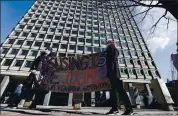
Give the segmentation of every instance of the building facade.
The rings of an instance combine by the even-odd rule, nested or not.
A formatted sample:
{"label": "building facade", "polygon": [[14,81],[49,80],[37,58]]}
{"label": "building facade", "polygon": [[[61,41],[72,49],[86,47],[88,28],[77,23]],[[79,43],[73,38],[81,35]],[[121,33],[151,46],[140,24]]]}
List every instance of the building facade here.
{"label": "building facade", "polygon": [[[31,7],[18,23],[17,25],[7,37],[1,48],[1,75],[8,75],[12,78],[24,78],[28,76],[30,68],[34,59],[43,51],[48,47],[52,47],[54,52],[57,52],[57,56],[69,56],[85,54],[89,54],[104,51],[106,46],[104,42],[108,39],[111,39],[115,41],[116,45],[120,52],[118,59],[119,65],[119,70],[121,75],[121,79],[125,82],[125,86],[128,90],[134,83],[137,87],[137,84],[142,86],[138,86],[139,90],[145,88],[149,91],[149,85],[153,79],[161,78],[150,52],[147,47],[147,46],[129,9],[130,8],[117,8],[117,4],[126,4],[125,1],[110,0],[110,1],[104,3],[104,2],[97,0],[37,0]],[[56,93],[52,93],[53,98]]]}

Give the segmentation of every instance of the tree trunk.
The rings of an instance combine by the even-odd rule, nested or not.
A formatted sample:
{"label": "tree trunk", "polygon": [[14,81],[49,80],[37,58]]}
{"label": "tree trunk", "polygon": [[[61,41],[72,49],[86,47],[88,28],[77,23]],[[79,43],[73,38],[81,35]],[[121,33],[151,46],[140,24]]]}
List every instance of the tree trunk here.
{"label": "tree trunk", "polygon": [[178,11],[177,13],[178,9],[178,1],[176,0],[159,0],[159,2],[163,5],[163,9],[164,8],[170,12],[174,17],[177,21],[178,15]]}

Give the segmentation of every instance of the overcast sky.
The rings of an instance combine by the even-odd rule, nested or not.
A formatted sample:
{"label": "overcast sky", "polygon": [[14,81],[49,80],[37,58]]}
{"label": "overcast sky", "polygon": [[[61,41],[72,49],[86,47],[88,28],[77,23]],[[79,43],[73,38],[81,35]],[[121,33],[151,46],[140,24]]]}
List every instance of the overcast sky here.
{"label": "overcast sky", "polygon": [[[148,38],[147,38],[149,30],[145,31],[147,29],[164,13],[164,9],[156,8],[155,8],[148,14],[151,14],[154,19],[154,20],[148,15],[140,27],[142,33],[148,45],[160,73],[165,80],[166,82],[166,78],[167,78],[171,79],[170,66],[170,56],[172,53],[176,53],[177,29],[177,22],[170,21],[169,27],[167,30],[167,24],[166,26],[167,21],[164,19],[161,20],[157,27],[154,37]],[[33,3],[33,1],[2,1],[1,14],[1,41],[4,41],[7,36],[12,30],[20,20],[22,17]],[[139,7],[138,11],[143,11],[144,9],[145,8],[140,9]],[[172,16],[169,12],[168,16],[172,17]]]}
{"label": "overcast sky", "polygon": [[[165,9],[161,8],[153,8],[153,9],[149,11],[147,16],[143,22],[141,23],[139,23],[139,27],[144,38],[145,39],[150,51],[151,51],[153,58],[156,64],[161,75],[164,79],[166,82],[167,78],[172,81],[171,72],[171,67],[170,56],[172,53],[176,53],[176,49],[177,49],[176,45],[177,39],[177,22],[175,21],[169,21],[168,30],[167,27],[167,22],[168,20],[164,18],[161,19],[157,25],[154,35],[150,36],[149,37],[150,31],[150,29],[158,20],[165,12]],[[136,13],[144,11],[148,7],[138,7]],[[166,16],[171,18],[174,19],[176,19],[168,12]],[[139,20],[143,16],[139,16],[135,18],[137,22],[141,22]]]}

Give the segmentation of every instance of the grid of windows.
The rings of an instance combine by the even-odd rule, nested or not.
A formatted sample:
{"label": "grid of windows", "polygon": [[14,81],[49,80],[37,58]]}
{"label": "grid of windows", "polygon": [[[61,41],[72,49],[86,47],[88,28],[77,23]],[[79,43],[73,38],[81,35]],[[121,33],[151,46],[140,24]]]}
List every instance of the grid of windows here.
{"label": "grid of windows", "polygon": [[[13,66],[18,67],[22,66],[26,68],[30,68],[32,62],[29,58],[36,58],[39,53],[48,47],[52,47],[55,52],[57,52],[58,56],[68,56],[78,54],[86,54],[98,52],[101,52],[105,50],[105,44],[106,39],[113,39],[116,43],[116,47],[119,49],[120,53],[118,62],[126,67],[120,68],[121,75],[137,75],[139,79],[139,75],[156,75],[155,71],[150,71],[150,73],[143,73],[145,72],[149,72],[150,69],[156,69],[156,67],[151,56],[141,35],[135,23],[133,18],[131,18],[131,12],[126,8],[117,8],[113,7],[112,9],[106,9],[105,7],[101,7],[97,8],[95,4],[102,4],[97,0],[78,0],[54,1],[51,0],[47,1],[36,1],[34,4],[25,15],[9,36],[3,46],[0,54],[5,54],[4,57],[5,59],[3,65],[6,66]],[[113,0],[115,1],[108,1],[108,4],[122,4],[123,2]],[[6,58],[7,55],[15,55],[15,61]],[[18,59],[18,55],[27,56],[23,59]],[[133,68],[129,67],[128,70],[127,66],[133,66]],[[140,68],[135,70],[134,67]],[[12,46],[14,45],[20,45],[18,46]]]}

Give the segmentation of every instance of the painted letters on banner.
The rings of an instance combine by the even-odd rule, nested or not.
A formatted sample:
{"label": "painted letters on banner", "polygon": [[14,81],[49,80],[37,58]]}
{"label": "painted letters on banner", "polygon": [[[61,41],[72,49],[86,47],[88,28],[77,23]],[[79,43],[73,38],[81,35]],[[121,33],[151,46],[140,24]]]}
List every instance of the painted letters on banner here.
{"label": "painted letters on banner", "polygon": [[110,82],[108,78],[106,76],[107,71],[106,70],[106,58],[104,54],[105,53],[98,53],[94,54],[84,55],[79,56],[61,57],[48,57],[46,61],[44,61],[42,66],[41,75],[43,75],[43,79],[40,85],[39,89],[48,90],[55,92],[68,93],[77,93],[88,92],[106,90],[110,89]]}

